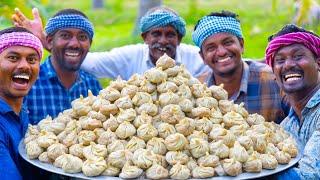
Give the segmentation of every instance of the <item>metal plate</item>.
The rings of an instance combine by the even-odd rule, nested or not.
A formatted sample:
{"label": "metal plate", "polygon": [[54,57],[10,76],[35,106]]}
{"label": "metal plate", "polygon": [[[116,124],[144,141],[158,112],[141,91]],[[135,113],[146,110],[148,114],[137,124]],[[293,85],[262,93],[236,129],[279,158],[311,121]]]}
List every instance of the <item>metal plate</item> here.
{"label": "metal plate", "polygon": [[[76,178],[87,179],[113,179],[117,180],[121,178],[117,177],[103,176],[92,177],[88,177],[80,173],[70,174],[72,173],[66,173],[60,168],[58,168],[52,165],[53,164],[44,163],[38,160],[32,160],[28,159],[25,148],[25,146],[22,139],[20,143],[19,144],[19,152],[23,159],[30,163],[31,164],[47,171],[62,175]],[[259,173],[242,173],[235,177],[227,176],[223,176],[208,178],[209,179],[214,180],[218,179],[221,180],[242,179],[252,179],[259,178],[271,175],[285,170],[296,164],[300,159],[301,157],[301,154],[299,150],[299,155],[291,160],[288,164],[284,165],[280,165],[279,163],[278,167],[274,170],[268,170],[264,169]],[[144,178],[139,178],[142,179]]]}

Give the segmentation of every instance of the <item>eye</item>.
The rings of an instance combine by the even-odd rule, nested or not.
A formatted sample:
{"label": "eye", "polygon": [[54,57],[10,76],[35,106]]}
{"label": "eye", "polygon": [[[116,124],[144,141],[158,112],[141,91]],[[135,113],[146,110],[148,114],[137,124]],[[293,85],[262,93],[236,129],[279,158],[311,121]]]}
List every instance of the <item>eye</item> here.
{"label": "eye", "polygon": [[159,32],[153,32],[150,34],[154,37],[158,37],[162,34]]}
{"label": "eye", "polygon": [[18,60],[20,58],[18,56],[14,55],[10,55],[7,57],[10,61],[14,62]]}
{"label": "eye", "polygon": [[296,54],[293,56],[293,60],[297,61],[298,60],[299,60],[304,57],[304,54]]}
{"label": "eye", "polygon": [[206,47],[205,46],[205,50],[208,52],[211,52],[215,50],[216,49],[215,46],[211,45],[210,45]]}
{"label": "eye", "polygon": [[233,41],[232,40],[228,40],[224,42],[224,45],[228,46],[233,44]]}
{"label": "eye", "polygon": [[89,39],[88,35],[84,33],[85,34],[80,34],[78,37],[79,40],[82,41],[87,41]]}
{"label": "eye", "polygon": [[285,62],[285,58],[281,57],[275,57],[274,60],[274,64],[281,64]]}
{"label": "eye", "polygon": [[40,60],[35,56],[31,56],[27,58],[28,63],[33,64],[34,64],[38,61]]}
{"label": "eye", "polygon": [[174,33],[170,33],[166,36],[169,38],[175,38],[177,35]]}
{"label": "eye", "polygon": [[70,37],[71,36],[67,33],[60,33],[60,35],[59,36],[63,39],[69,39]]}

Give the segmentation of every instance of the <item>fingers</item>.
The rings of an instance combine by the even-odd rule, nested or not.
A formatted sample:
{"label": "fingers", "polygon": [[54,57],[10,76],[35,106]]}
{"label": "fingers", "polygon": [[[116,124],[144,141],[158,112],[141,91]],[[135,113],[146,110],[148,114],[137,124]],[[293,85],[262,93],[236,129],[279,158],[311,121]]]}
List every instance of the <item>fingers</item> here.
{"label": "fingers", "polygon": [[26,20],[27,19],[25,15],[17,8],[15,8],[15,16],[16,14],[18,18],[22,21]]}
{"label": "fingers", "polygon": [[19,27],[21,27],[23,23],[22,22],[20,18],[15,14],[13,14],[11,18],[12,18],[14,26]]}
{"label": "fingers", "polygon": [[37,8],[33,8],[32,11],[33,16],[35,20],[40,21],[41,21],[41,16],[40,18],[39,12]]}

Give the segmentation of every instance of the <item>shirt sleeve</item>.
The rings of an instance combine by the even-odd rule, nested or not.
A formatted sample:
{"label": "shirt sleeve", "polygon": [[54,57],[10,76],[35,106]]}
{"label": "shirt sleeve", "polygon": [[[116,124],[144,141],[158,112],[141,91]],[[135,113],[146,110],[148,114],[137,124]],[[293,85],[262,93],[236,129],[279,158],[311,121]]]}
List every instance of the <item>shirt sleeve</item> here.
{"label": "shirt sleeve", "polygon": [[133,46],[126,46],[118,48],[117,48],[110,50],[112,51],[100,52],[88,53],[84,61],[81,66],[82,69],[93,75],[98,78],[110,78],[114,79],[118,77],[119,75],[122,79],[126,79],[128,73],[130,73],[130,69],[128,68],[132,67],[132,64],[135,57],[135,51],[134,53],[135,47]]}
{"label": "shirt sleeve", "polygon": [[6,144],[6,137],[1,128],[0,129],[0,170],[0,179],[3,180],[7,180],[18,179],[22,179],[22,178],[18,169],[14,161],[11,156],[8,148]]}
{"label": "shirt sleeve", "polygon": [[[305,146],[302,157],[298,163],[298,167],[292,168],[280,174],[279,175],[279,179],[283,179],[287,178],[288,179],[294,176],[299,176],[301,180],[302,179],[320,179],[320,142],[319,144],[320,136],[320,130],[315,130],[317,131],[314,131],[309,140]],[[298,178],[293,178],[296,179]]]}

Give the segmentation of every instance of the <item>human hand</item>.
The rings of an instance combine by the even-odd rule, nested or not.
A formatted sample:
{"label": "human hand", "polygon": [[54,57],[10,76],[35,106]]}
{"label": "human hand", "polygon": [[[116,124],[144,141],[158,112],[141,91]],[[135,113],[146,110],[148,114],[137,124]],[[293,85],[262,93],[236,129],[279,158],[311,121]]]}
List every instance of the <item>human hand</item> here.
{"label": "human hand", "polygon": [[43,33],[44,35],[42,21],[37,8],[33,8],[32,11],[33,16],[33,20],[29,19],[17,8],[15,8],[15,12],[12,16],[12,18],[13,22],[16,27],[21,27],[25,28],[30,31],[40,39],[43,38]]}

